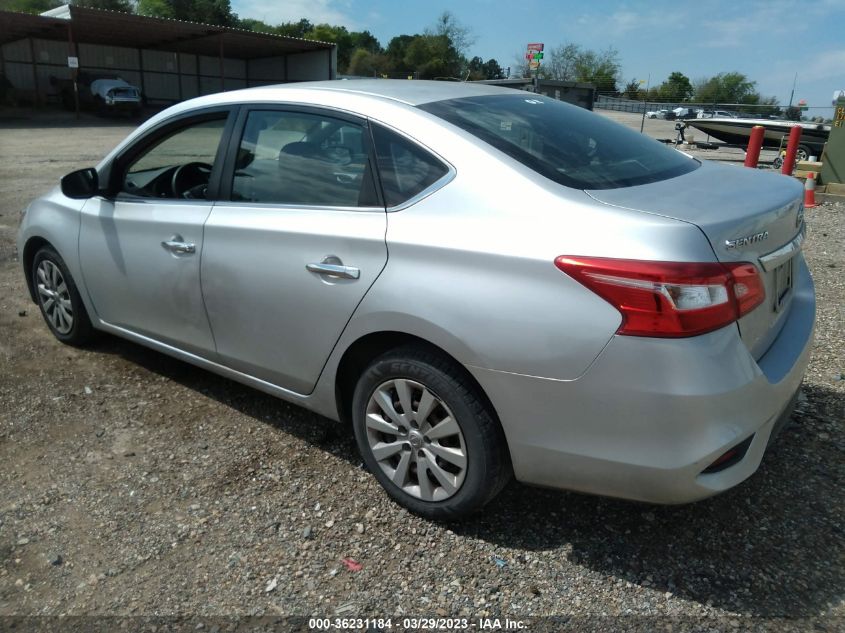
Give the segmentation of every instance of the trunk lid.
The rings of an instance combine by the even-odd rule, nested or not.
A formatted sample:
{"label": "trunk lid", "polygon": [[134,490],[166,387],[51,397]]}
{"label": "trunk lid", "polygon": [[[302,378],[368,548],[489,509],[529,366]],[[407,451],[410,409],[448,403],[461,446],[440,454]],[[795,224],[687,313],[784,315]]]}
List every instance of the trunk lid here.
{"label": "trunk lid", "polygon": [[695,224],[708,239],[718,260],[724,262],[748,261],[756,264],[763,278],[766,290],[766,301],[741,319],[738,324],[743,341],[756,360],[765,353],[782,326],[791,304],[795,254],[799,251],[787,249],[780,256],[766,257],[789,245],[800,246],[800,239],[795,240],[803,231],[803,188],[797,181],[773,172],[766,172],[704,161],[698,169],[678,177],[654,183],[624,188],[586,191],[590,196],[605,204],[673,218]]}

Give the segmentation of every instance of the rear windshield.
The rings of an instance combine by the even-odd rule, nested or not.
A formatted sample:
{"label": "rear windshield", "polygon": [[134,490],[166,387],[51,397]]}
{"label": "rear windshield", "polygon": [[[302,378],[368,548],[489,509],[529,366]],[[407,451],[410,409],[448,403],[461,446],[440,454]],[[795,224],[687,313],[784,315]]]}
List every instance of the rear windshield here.
{"label": "rear windshield", "polygon": [[589,111],[557,100],[529,93],[464,98],[427,103],[419,107],[465,130],[546,177],[565,186],[580,189],[609,189],[650,183],[675,177],[697,169],[699,163],[657,141]]}

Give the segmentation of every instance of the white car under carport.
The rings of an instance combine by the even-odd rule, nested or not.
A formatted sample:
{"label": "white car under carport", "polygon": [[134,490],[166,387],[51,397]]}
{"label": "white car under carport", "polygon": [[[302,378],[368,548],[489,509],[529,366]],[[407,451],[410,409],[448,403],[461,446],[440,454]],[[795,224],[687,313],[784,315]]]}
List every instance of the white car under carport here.
{"label": "white car under carport", "polygon": [[117,77],[116,79],[97,79],[91,82],[90,87],[91,93],[100,111],[130,110],[133,114],[138,114],[142,104],[140,89]]}

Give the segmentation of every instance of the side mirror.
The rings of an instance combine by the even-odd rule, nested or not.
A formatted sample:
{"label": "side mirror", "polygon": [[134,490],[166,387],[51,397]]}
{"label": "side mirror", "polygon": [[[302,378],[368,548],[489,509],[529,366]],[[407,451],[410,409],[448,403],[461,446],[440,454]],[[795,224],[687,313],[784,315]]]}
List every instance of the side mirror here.
{"label": "side mirror", "polygon": [[61,179],[61,190],[64,195],[73,199],[87,199],[96,195],[99,191],[98,173],[93,167],[80,170],[69,173]]}

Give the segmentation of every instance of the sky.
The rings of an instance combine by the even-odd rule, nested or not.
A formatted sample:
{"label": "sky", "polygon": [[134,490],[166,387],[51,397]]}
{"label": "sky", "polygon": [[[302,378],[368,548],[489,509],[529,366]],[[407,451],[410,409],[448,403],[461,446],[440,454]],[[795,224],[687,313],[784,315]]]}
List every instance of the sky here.
{"label": "sky", "polygon": [[693,2],[655,0],[628,2],[613,0],[521,0],[517,3],[501,0],[464,0],[457,2],[423,0],[232,0],[232,8],[239,16],[260,19],[270,24],[307,18],[313,23],[326,22],[353,30],[370,30],[385,47],[393,35],[419,33],[434,23],[439,14],[448,9],[476,38],[466,55],[497,59],[502,67],[515,66],[529,42],[543,42],[548,50],[566,41],[599,51],[613,45],[618,51],[622,66],[622,84],[632,79],[650,80],[651,85],[659,84],[673,71],[681,71],[693,81],[722,72],[739,71],[755,82],[762,96],[774,96],[787,105],[797,72],[794,102],[804,98],[810,106],[822,106],[829,117],[833,90],[845,89],[845,0],[808,0],[804,2],[777,0],[700,0]]}

